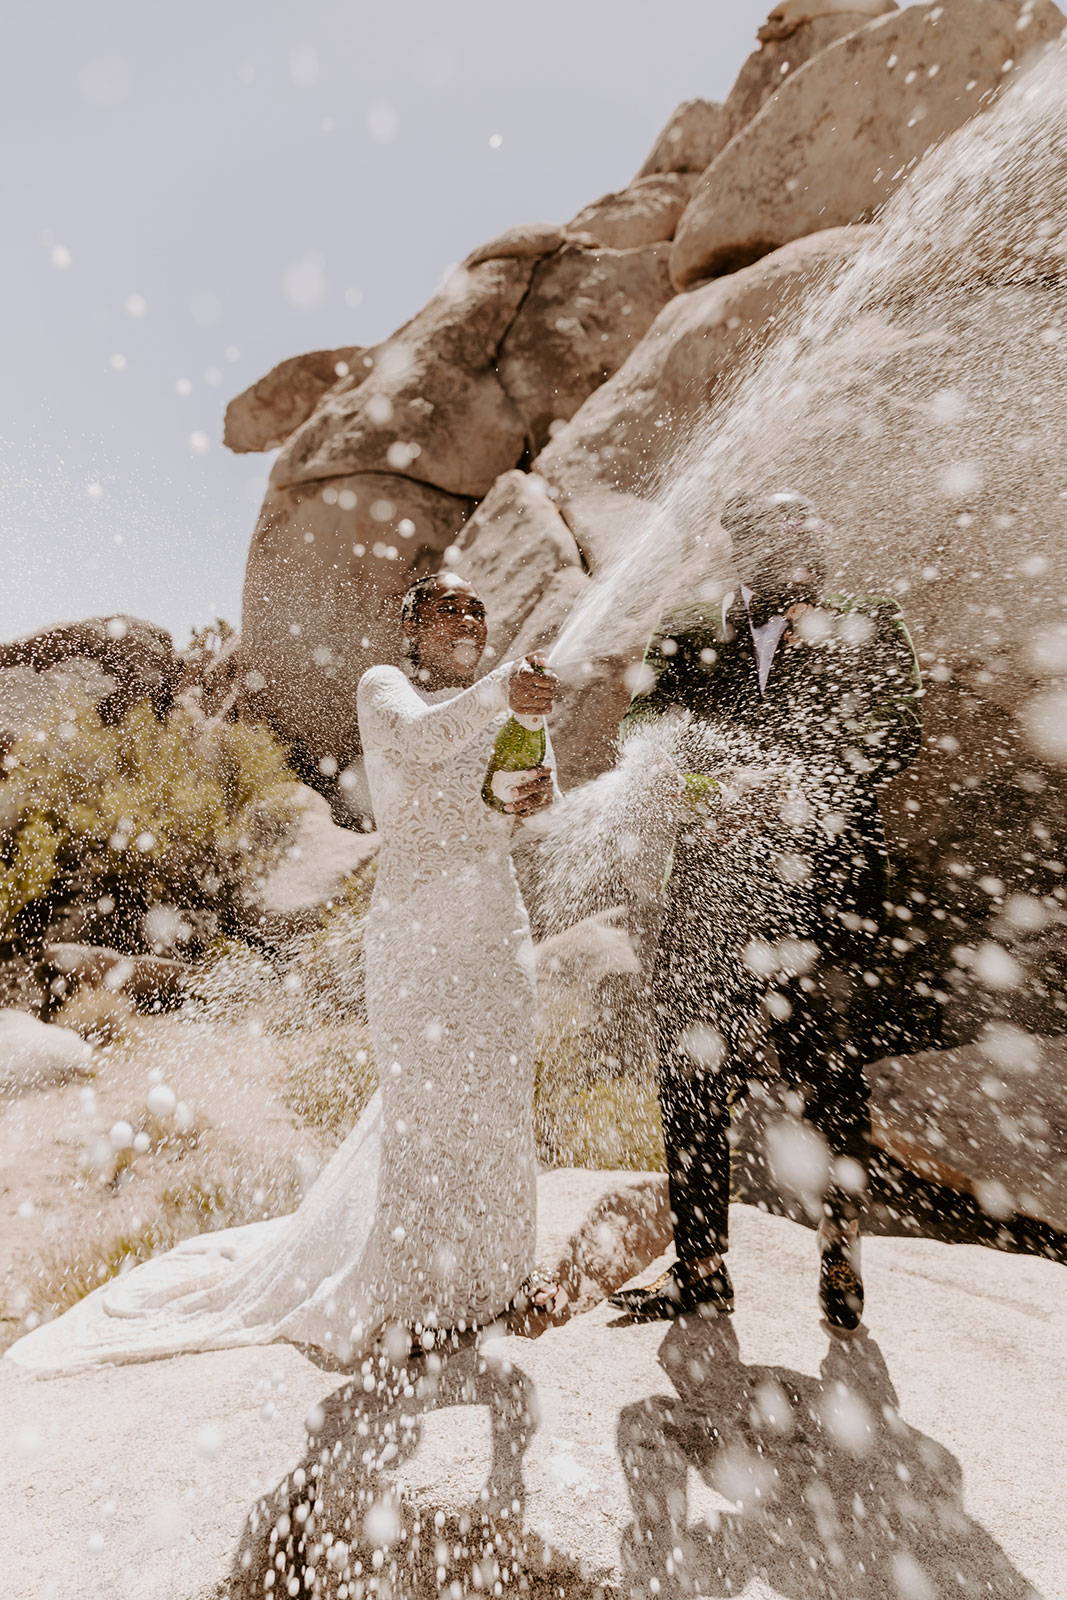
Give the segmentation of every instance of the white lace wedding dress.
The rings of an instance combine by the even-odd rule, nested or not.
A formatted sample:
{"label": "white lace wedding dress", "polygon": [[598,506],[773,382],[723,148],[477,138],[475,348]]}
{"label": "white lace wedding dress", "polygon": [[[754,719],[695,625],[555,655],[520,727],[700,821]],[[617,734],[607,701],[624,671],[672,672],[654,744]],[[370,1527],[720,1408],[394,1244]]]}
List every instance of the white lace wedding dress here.
{"label": "white lace wedding dress", "polygon": [[58,1370],[284,1339],[319,1346],[347,1361],[389,1326],[482,1324],[506,1308],[533,1265],[536,1185],[532,1106],[535,1009],[532,942],[508,850],[513,823],[482,803],[480,792],[493,741],[506,716],[508,664],[461,692],[420,690],[396,667],[373,667],[358,686],[359,722],[381,847],[375,891],[366,931],[367,1004],[381,1088],[294,1214],[190,1240],[89,1295],[61,1317],[30,1332],[9,1349],[8,1358],[31,1368]]}

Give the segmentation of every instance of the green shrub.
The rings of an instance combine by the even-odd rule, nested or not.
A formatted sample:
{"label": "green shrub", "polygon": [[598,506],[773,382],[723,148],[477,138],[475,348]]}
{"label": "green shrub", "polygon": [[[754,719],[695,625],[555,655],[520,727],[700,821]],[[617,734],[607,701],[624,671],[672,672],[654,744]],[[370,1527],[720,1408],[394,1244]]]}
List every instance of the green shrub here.
{"label": "green shrub", "polygon": [[295,782],[280,747],[265,727],[238,723],[213,723],[179,706],[161,723],[146,703],[138,703],[117,726],[106,727],[89,708],[15,744],[5,760],[6,775],[0,783],[0,946],[41,937],[59,910],[78,906],[103,919],[109,942],[131,950],[144,946],[143,917],[152,907],[210,908],[226,927],[257,880],[280,855],[291,826],[288,795]]}

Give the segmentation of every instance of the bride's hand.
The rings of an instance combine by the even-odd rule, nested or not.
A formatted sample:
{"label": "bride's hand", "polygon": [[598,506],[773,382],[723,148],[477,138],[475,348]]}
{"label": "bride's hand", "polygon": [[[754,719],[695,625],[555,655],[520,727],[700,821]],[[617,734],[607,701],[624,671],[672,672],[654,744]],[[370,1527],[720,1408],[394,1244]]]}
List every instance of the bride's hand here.
{"label": "bride's hand", "polygon": [[503,807],[507,814],[520,818],[529,817],[545,809],[552,804],[554,799],[553,776],[551,768],[543,766],[531,770],[527,781],[515,787],[514,798]]}
{"label": "bride's hand", "polygon": [[509,708],[514,714],[528,716],[545,716],[549,714],[560,691],[560,683],[556,675],[547,669],[543,655],[533,653],[514,665],[509,679],[508,696]]}

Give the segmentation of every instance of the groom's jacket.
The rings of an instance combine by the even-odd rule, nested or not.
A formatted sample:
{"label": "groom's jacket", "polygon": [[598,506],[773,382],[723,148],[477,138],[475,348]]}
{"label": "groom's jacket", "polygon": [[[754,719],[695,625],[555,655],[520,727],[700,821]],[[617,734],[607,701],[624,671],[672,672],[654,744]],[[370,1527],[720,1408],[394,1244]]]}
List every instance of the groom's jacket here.
{"label": "groom's jacket", "polygon": [[678,709],[689,713],[691,734],[683,737],[683,767],[715,777],[715,757],[701,756],[701,730],[709,734],[708,749],[727,748],[733,761],[773,763],[775,752],[801,766],[806,787],[834,822],[812,853],[814,888],[829,917],[839,924],[842,913],[881,920],[886,889],[885,840],[874,789],[910,763],[921,745],[921,682],[915,653],[901,610],[893,600],[835,595],[822,598],[815,615],[789,629],[776,645],[761,689],[760,667],[747,609],[740,596],[680,610],[665,618],[644,657],[644,678],[621,724],[623,741],[643,722]]}

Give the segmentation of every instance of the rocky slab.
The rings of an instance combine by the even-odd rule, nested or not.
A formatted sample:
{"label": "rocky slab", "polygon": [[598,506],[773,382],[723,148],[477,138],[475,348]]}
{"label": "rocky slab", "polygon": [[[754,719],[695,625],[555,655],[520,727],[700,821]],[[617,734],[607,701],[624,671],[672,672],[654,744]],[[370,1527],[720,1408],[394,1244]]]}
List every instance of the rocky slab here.
{"label": "rocky slab", "polygon": [[527,295],[500,346],[496,367],[500,382],[525,423],[528,441],[535,450],[547,441],[553,423],[570,418],[589,394],[621,365],[672,293],[668,273],[669,246],[664,242],[633,249],[598,249],[570,243],[536,264]]}
{"label": "rocky slab", "polygon": [[671,278],[679,289],[745,264],[791,240],[827,227],[871,218],[927,149],[968,120],[1041,48],[1060,34],[1065,18],[1051,0],[931,0],[886,15],[833,42],[792,73],[707,169],[680,224],[672,247]]}
{"label": "rocky slab", "polygon": [[626,189],[605,195],[578,213],[568,225],[568,231],[586,234],[599,245],[615,249],[630,249],[671,239],[692,191],[694,180],[691,174],[667,173],[638,179]]}
{"label": "rocky slab", "polygon": [[43,1022],[16,1008],[5,1008],[0,1011],[0,1095],[18,1094],[91,1076],[94,1069],[92,1047],[71,1029]]}
{"label": "rocky slab", "polygon": [[759,47],[746,59],[723,107],[723,147],[748,124],[789,75],[795,72],[828,45],[863,26],[874,17],[896,9],[895,0],[875,0],[867,7],[845,0],[838,6],[809,4],[783,5],[776,8],[759,31]]}
{"label": "rocky slab", "polygon": [[[46,1381],[0,1368],[10,1447],[3,1456],[5,1569],[11,1600],[65,1600],[76,1571],[79,1595],[110,1600],[247,1600],[272,1592],[354,1596],[387,1579],[396,1600],[517,1588],[580,1599],[744,1593],[746,1600],[1058,1600],[1067,1552],[1057,1481],[1067,1438],[1062,1410],[1041,1401],[1064,1383],[1065,1270],[1052,1262],[918,1240],[876,1239],[865,1243],[870,1332],[848,1342],[828,1338],[815,1316],[815,1241],[805,1227],[734,1206],[731,1263],[739,1302],[735,1318],[626,1327],[604,1303],[533,1339],[502,1333],[481,1347],[411,1364],[404,1393],[393,1372],[371,1367],[352,1378],[322,1370],[290,1346],[184,1357]],[[571,1191],[575,1221],[591,1217],[589,1187],[619,1180],[567,1174],[553,1180]]]}
{"label": "rocky slab", "polygon": [[334,822],[327,800],[311,789],[301,785],[294,802],[297,818],[296,832],[279,863],[267,877],[249,914],[252,921],[269,937],[283,938],[315,927],[326,910],[343,892],[346,879],[366,866],[378,850],[378,835],[340,827]]}
{"label": "rocky slab", "polygon": [[558,574],[581,568],[581,553],[549,493],[547,482],[537,474],[514,471],[501,475],[465,527],[456,547],[455,569],[473,583],[487,607],[490,647],[498,654],[508,648]]}
{"label": "rocky slab", "polygon": [[876,1142],[909,1169],[934,1182],[974,1196],[989,1214],[1006,1218],[1015,1212],[1039,1220],[1067,1234],[1067,1038],[1036,1039],[1016,1027],[994,1025],[979,1043],[957,1049],[890,1058],[867,1069],[872,1087],[872,1117]]}

